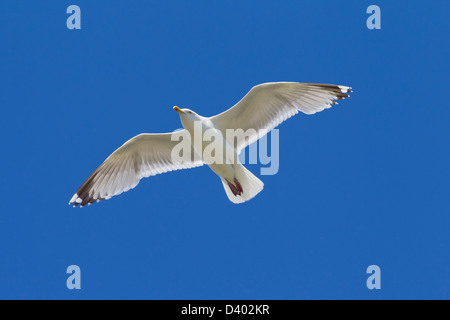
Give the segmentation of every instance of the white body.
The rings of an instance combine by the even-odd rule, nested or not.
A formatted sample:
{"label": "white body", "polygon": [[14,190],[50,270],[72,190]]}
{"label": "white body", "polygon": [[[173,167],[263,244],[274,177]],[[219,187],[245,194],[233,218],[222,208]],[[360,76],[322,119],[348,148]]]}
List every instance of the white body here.
{"label": "white body", "polygon": [[[239,155],[237,151],[226,138],[223,131],[215,125],[214,121],[210,118],[203,117],[188,109],[179,111],[182,125],[189,133],[191,137],[191,143],[194,150],[211,169],[214,173],[220,177],[227,195],[230,200],[234,203],[241,203],[249,200],[258,194],[263,188],[264,184],[239,162]],[[212,142],[202,140],[207,131],[215,137],[220,137],[222,143],[216,144],[224,147],[221,150],[220,148],[214,149],[217,153],[213,159],[204,149]],[[236,180],[242,187],[242,193],[236,195],[230,187],[230,183],[234,185]]]}

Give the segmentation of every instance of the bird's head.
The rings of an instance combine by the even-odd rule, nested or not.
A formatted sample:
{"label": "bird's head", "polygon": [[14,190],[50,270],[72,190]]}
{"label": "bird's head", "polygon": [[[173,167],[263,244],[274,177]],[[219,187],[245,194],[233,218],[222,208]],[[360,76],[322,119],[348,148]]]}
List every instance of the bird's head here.
{"label": "bird's head", "polygon": [[193,122],[197,120],[201,120],[201,118],[198,114],[193,111],[189,109],[181,109],[177,106],[176,105],[173,109],[180,115],[181,120]]}

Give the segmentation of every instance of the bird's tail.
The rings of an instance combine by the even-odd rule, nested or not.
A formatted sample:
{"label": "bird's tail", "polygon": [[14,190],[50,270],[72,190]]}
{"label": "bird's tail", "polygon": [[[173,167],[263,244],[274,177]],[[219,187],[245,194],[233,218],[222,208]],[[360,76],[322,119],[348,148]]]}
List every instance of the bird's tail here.
{"label": "bird's tail", "polygon": [[231,202],[236,203],[236,204],[246,202],[254,197],[263,190],[264,183],[254,175],[247,169],[241,164],[235,166],[235,176],[234,181],[230,181],[225,178],[221,177],[222,182],[227,195]]}

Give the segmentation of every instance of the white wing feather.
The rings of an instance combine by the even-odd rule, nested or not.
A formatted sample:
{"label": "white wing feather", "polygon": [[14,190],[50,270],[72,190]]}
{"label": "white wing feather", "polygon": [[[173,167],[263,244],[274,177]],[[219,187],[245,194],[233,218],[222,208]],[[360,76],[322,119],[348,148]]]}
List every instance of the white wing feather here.
{"label": "white wing feather", "polygon": [[351,92],[351,87],[325,84],[298,83],[290,82],[277,82],[275,83],[267,83],[258,85],[252,88],[245,97],[234,106],[228,110],[211,118],[215,126],[221,130],[226,137],[226,129],[241,129],[246,132],[249,129],[254,129],[254,133],[246,136],[241,136],[237,138],[237,146],[235,141],[228,141],[235,146],[238,153],[245,147],[254,142],[286,120],[296,114],[300,111],[306,114],[313,114],[324,110],[336,104],[335,100],[339,100],[348,97],[346,93]]}
{"label": "white wing feather", "polygon": [[[91,176],[87,179],[72,198],[69,203],[75,206],[81,205],[81,207],[92,203],[111,198],[136,187],[141,179],[147,177],[171,171],[196,167],[203,165],[203,161],[199,157],[195,157],[193,149],[191,152],[191,161],[178,161],[172,158],[171,154],[174,147],[180,141],[172,141],[171,137],[175,133],[167,133],[165,134],[141,134],[131,139],[109,156],[99,168],[93,172]],[[183,135],[188,132],[185,130],[175,132],[179,135]]]}

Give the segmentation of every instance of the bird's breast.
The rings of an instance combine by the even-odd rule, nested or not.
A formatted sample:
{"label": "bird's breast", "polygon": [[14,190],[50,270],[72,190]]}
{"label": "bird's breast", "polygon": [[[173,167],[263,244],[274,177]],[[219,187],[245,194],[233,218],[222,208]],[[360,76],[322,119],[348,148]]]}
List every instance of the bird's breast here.
{"label": "bird's breast", "polygon": [[237,158],[236,151],[227,141],[222,131],[216,128],[208,120],[203,122],[195,123],[191,130],[189,130],[191,135],[191,142],[195,151],[200,155],[201,155],[204,162],[209,165],[214,164],[228,164],[235,163]]}

